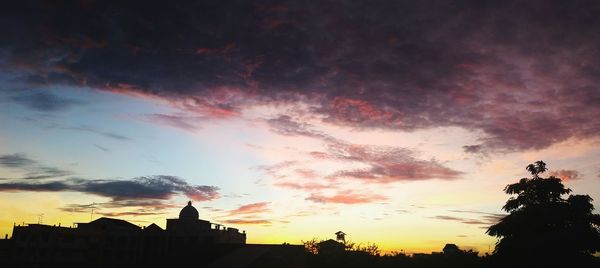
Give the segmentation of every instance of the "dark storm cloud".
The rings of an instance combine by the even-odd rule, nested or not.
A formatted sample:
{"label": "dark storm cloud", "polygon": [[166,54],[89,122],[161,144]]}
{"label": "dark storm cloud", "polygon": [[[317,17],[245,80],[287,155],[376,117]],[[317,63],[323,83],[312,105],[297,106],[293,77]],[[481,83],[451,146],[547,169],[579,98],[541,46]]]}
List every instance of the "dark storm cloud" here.
{"label": "dark storm cloud", "polygon": [[83,104],[83,102],[75,100],[60,97],[48,92],[43,91],[43,92],[28,93],[24,93],[11,97],[14,101],[35,110],[46,112],[52,112],[65,110],[75,105]]}
{"label": "dark storm cloud", "polygon": [[139,177],[128,180],[94,180],[71,178],[49,182],[34,182],[22,180],[0,183],[0,191],[70,191],[86,193],[112,198],[115,201],[124,201],[134,199],[161,199],[166,200],[177,194],[182,194],[196,201],[204,201],[219,198],[218,187],[208,186],[193,185],[177,177],[158,175],[156,176],[149,176]]}
{"label": "dark storm cloud", "polygon": [[39,85],[74,84],[128,94],[144,94],[183,102],[189,111],[220,118],[238,115],[247,104],[305,101],[311,107],[310,111],[329,123],[357,128],[379,128],[412,130],[444,126],[456,126],[483,132],[483,137],[463,147],[468,152],[507,151],[542,148],[569,138],[596,137],[600,131],[600,122],[594,119],[600,112],[600,68],[597,64],[600,60],[600,3],[593,1],[337,1],[302,2],[294,1],[222,1],[216,2],[108,1],[61,2],[35,1],[3,7],[0,23],[6,25],[0,50],[4,70],[16,74],[23,82]]}

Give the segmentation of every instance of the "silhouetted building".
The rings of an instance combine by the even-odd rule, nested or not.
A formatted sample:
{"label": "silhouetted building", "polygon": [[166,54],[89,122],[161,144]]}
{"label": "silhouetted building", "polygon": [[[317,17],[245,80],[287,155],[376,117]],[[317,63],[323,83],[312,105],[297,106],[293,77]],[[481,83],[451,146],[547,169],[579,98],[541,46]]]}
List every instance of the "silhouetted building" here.
{"label": "silhouetted building", "polygon": [[6,267],[9,265],[10,261],[11,253],[10,255],[11,243],[12,241],[8,239],[5,237],[4,239],[0,239],[0,267]]}
{"label": "silhouetted building", "polygon": [[168,219],[166,231],[155,224],[142,228],[127,221],[103,217],[87,223],[77,223],[75,227],[66,227],[37,224],[31,224],[13,227],[13,235],[11,239],[0,240],[0,257],[7,256],[0,261],[8,263],[0,267],[135,267],[143,265],[156,267],[164,264],[187,263],[194,261],[210,261],[228,253],[246,242],[246,232],[240,233],[236,228],[228,228],[199,219],[198,211],[190,203],[180,211],[179,219]]}
{"label": "silhouetted building", "polygon": [[328,239],[317,244],[317,248],[319,256],[320,255],[328,255],[339,254],[344,253],[345,249],[345,245],[332,239]]}
{"label": "silhouetted building", "polygon": [[169,237],[175,240],[178,244],[191,242],[224,243],[241,244],[245,243],[246,239],[245,233],[240,233],[238,229],[234,228],[225,228],[224,226],[217,224],[212,224],[208,221],[199,219],[198,211],[188,201],[188,205],[181,210],[178,219],[167,219],[167,233]]}

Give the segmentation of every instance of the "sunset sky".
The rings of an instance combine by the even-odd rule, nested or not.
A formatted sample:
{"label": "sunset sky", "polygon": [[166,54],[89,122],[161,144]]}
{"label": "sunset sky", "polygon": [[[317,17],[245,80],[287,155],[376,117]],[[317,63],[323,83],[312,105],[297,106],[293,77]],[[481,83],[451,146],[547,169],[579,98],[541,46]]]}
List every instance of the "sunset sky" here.
{"label": "sunset sky", "polygon": [[153,222],[165,228],[167,218],[175,218],[189,199],[199,211],[200,218],[247,231],[249,243],[296,243],[314,238],[326,239],[342,229],[353,242],[375,242],[385,251],[425,252],[440,251],[446,242],[485,253],[497,240],[484,232],[504,214],[501,208],[509,196],[503,193],[504,186],[528,175],[524,166],[540,159],[548,163],[549,175],[559,176],[574,193],[591,195],[597,208],[600,202],[600,1],[213,1],[101,1],[33,1],[0,9],[2,32],[0,40],[0,235],[11,234],[14,223],[72,224],[102,217],[122,218],[145,227]]}

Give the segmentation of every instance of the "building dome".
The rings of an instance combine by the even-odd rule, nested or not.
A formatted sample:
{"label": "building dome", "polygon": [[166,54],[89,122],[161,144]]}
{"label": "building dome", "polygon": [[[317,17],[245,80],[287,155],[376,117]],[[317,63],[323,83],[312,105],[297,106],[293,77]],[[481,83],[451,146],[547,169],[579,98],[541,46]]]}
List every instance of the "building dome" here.
{"label": "building dome", "polygon": [[186,220],[198,220],[199,218],[199,214],[197,210],[191,205],[191,201],[189,201],[187,206],[186,206],[180,211],[179,215],[179,219]]}

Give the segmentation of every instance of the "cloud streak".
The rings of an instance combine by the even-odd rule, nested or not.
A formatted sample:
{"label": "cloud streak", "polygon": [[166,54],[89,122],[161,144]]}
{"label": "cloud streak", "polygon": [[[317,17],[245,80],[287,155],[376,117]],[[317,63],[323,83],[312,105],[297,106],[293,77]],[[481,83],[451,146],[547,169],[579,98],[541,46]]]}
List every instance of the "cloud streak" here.
{"label": "cloud streak", "polygon": [[[58,208],[62,211],[70,213],[84,213],[86,214],[91,213],[99,215],[111,217],[130,216],[135,216],[160,215],[165,213],[165,209],[178,208],[181,206],[169,203],[165,200],[149,199],[138,199],[136,200],[113,200],[108,202],[85,204],[70,204],[60,208]],[[126,211],[112,212],[106,212],[106,210],[114,211],[115,209],[119,210],[126,209]]]}
{"label": "cloud streak", "polygon": [[[340,170],[327,177],[331,179],[356,179],[376,183],[386,183],[398,181],[437,179],[445,179],[450,180],[459,178],[462,172],[451,169],[434,160],[421,160],[415,157],[416,153],[411,150],[399,147],[352,144],[341,140],[319,131],[314,130],[311,124],[298,122],[289,116],[281,116],[267,121],[272,131],[285,136],[305,136],[321,140],[326,146],[327,151],[313,151],[308,154],[318,160],[327,160],[358,163],[370,167],[365,169]],[[288,167],[295,162],[287,161],[285,165],[277,165],[265,170],[272,174],[279,169]],[[314,172],[310,172],[310,176],[306,176],[306,172],[300,172],[300,176],[306,178],[315,178]]]}
{"label": "cloud streak", "polygon": [[38,162],[34,160],[29,158],[26,154],[20,153],[12,154],[0,155],[0,167],[6,167],[20,170],[25,172],[22,177],[16,178],[0,178],[0,180],[37,180],[57,178],[74,174],[69,171],[54,167],[50,167],[42,165]]}
{"label": "cloud streak", "polygon": [[157,175],[155,176],[149,176],[139,177],[127,180],[115,180],[89,179],[69,178],[61,180],[46,182],[15,181],[0,183],[0,191],[10,192],[19,191],[31,191],[38,192],[47,191],[51,192],[68,191],[87,193],[110,198],[115,201],[121,201],[134,199],[159,199],[166,200],[175,195],[182,194],[196,201],[205,201],[215,199],[219,197],[218,188],[213,186],[192,185],[177,177],[171,176]]}
{"label": "cloud streak", "polygon": [[[289,160],[275,164],[257,167],[265,174],[273,179],[273,186],[306,192],[310,195],[305,200],[323,203],[353,204],[374,202],[385,200],[383,196],[377,195],[355,194],[347,189],[350,182],[359,182],[366,185],[371,184],[385,184],[406,181],[415,181],[436,179],[451,180],[458,179],[463,173],[445,166],[434,159],[428,160],[417,159],[415,151],[401,147],[354,144],[341,140],[323,132],[316,130],[314,126],[287,115],[283,115],[265,120],[271,131],[284,136],[295,137],[299,136],[312,138],[322,142],[326,150],[321,151],[301,152],[312,160],[307,161]],[[316,163],[321,163],[325,161],[332,162],[334,167],[341,163],[345,167],[338,167],[326,174],[304,167]],[[323,195],[320,190],[337,190],[337,194],[329,196]],[[365,108],[367,112],[374,112]],[[358,168],[350,168],[354,165]]]}
{"label": "cloud streak", "polygon": [[120,141],[130,141],[133,139],[132,138],[116,133],[108,131],[100,130],[97,129],[93,127],[84,125],[76,126],[49,125],[51,126],[46,126],[46,128],[51,129],[63,130],[83,132],[91,133],[99,135],[109,139]]}
{"label": "cloud streak", "polygon": [[271,212],[270,202],[256,202],[258,203],[245,204],[233,209],[223,212],[223,214],[217,217],[222,219],[221,222],[227,224],[252,225],[271,225],[272,221],[273,220],[265,218],[265,215]]}
{"label": "cloud streak", "polygon": [[549,175],[552,176],[557,177],[565,181],[577,180],[582,178],[580,173],[578,171],[574,170],[568,170],[560,169],[562,170],[557,170],[549,172]]}
{"label": "cloud streak", "polygon": [[472,225],[478,225],[482,227],[482,228],[486,228],[497,223],[501,219],[507,215],[501,214],[490,213],[478,211],[460,210],[451,210],[451,212],[463,214],[470,214],[469,217],[460,216],[438,215],[429,218],[440,220],[449,221],[453,221],[465,224]]}
{"label": "cloud streak", "polygon": [[37,162],[33,160],[28,158],[25,154],[19,153],[15,153],[17,154],[9,154],[0,156],[0,166],[15,168],[19,168],[31,166],[37,164]]}
{"label": "cloud streak", "polygon": [[23,93],[12,97],[13,101],[28,107],[31,109],[44,112],[54,112],[66,110],[74,106],[84,104],[84,102],[76,100],[60,97],[48,91],[39,91],[41,92],[29,93]]}
{"label": "cloud streak", "polygon": [[144,120],[148,122],[160,124],[187,131],[193,131],[199,129],[197,122],[203,119],[200,117],[193,117],[177,115],[163,114],[150,114],[145,116]]}
{"label": "cloud streak", "polygon": [[361,193],[357,193],[349,190],[336,193],[332,195],[324,195],[317,193],[313,193],[305,199],[307,200],[319,203],[330,203],[350,205],[359,204],[372,203],[386,200],[388,199],[380,195],[375,194]]}
{"label": "cloud streak", "polygon": [[233,210],[229,211],[229,215],[254,214],[269,212],[270,210],[269,206],[269,202],[258,202],[260,203],[255,203],[243,205]]}

